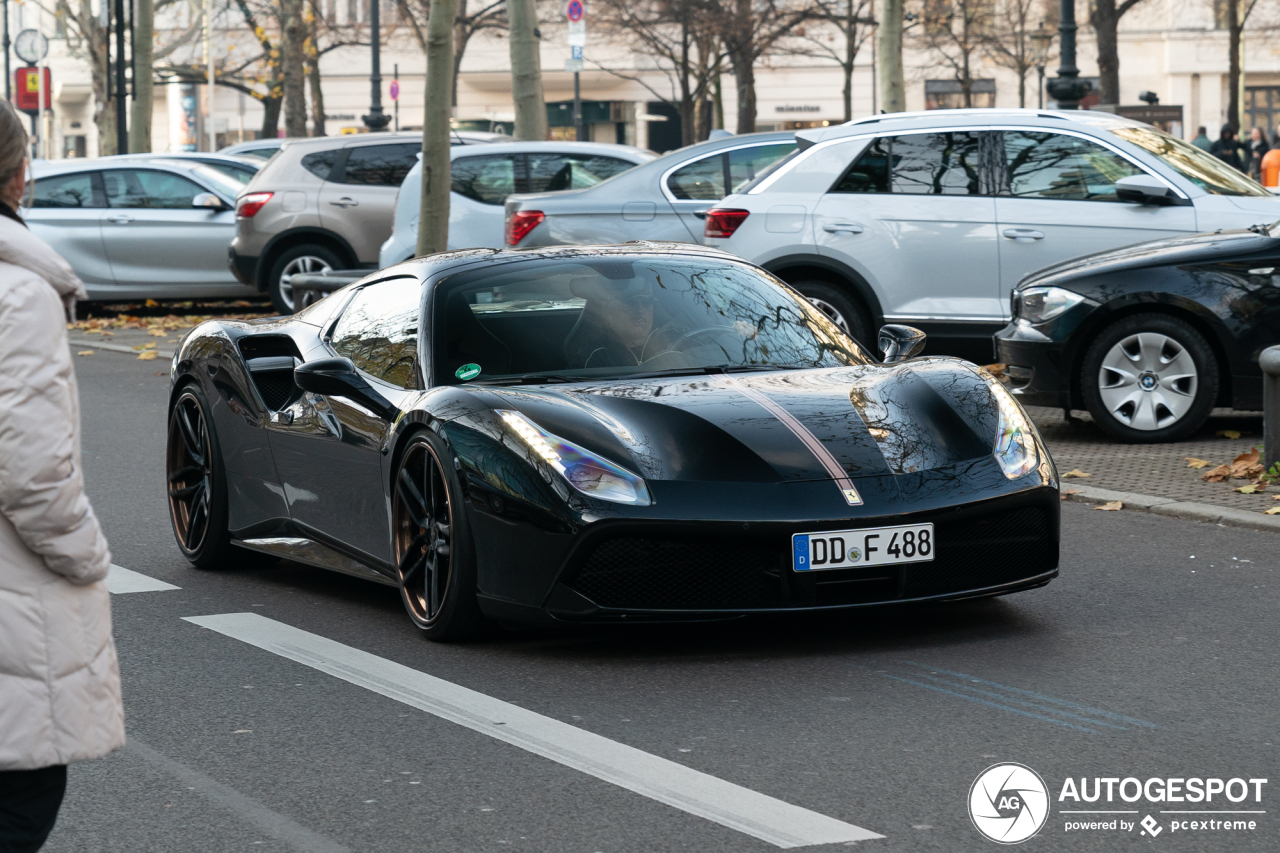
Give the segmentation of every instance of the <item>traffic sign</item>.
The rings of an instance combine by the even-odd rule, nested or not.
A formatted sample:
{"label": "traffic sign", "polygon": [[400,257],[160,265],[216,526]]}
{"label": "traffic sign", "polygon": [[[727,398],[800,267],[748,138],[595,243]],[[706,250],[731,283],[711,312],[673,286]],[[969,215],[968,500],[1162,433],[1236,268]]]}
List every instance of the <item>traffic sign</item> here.
{"label": "traffic sign", "polygon": [[577,45],[571,45],[571,59],[581,61],[583,58],[583,46]]}
{"label": "traffic sign", "polygon": [[577,22],[583,20],[585,13],[585,9],[582,0],[568,0],[565,6],[565,16],[572,22]]}
{"label": "traffic sign", "polygon": [[34,114],[41,108],[41,99],[45,109],[51,108],[51,73],[47,66],[41,69],[33,66],[16,68],[15,75],[15,89],[13,103],[17,109]]}
{"label": "traffic sign", "polygon": [[389,90],[389,96],[392,101],[397,101],[400,91],[398,80],[393,80],[390,85]]}
{"label": "traffic sign", "polygon": [[565,60],[564,71],[569,72],[580,72],[583,70],[584,66],[583,60],[579,59],[570,59]]}

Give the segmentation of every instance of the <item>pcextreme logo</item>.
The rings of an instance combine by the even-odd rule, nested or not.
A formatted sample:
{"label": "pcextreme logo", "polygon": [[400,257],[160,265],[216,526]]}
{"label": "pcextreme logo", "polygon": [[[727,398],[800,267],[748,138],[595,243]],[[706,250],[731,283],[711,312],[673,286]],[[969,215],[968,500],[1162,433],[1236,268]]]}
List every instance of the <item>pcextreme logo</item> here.
{"label": "pcextreme logo", "polygon": [[1014,763],[1001,763],[988,768],[976,778],[970,790],[968,806],[971,819],[977,830],[990,840],[1003,844],[1015,844],[1023,842],[1037,834],[1046,822],[1049,811],[1048,789],[1039,774],[1025,765]]}
{"label": "pcextreme logo", "polygon": [[[1216,835],[1257,831],[1260,819],[1267,814],[1261,803],[1267,778],[1174,777],[1141,779],[1131,776],[1071,778],[1063,780],[1056,805],[1063,832],[1133,832],[1153,839],[1167,830],[1170,835],[1211,833]],[[985,837],[1000,844],[1018,844],[1038,834],[1048,821],[1052,801],[1043,778],[1028,766],[1007,761],[988,768],[975,779],[969,792],[968,809],[975,828]]]}

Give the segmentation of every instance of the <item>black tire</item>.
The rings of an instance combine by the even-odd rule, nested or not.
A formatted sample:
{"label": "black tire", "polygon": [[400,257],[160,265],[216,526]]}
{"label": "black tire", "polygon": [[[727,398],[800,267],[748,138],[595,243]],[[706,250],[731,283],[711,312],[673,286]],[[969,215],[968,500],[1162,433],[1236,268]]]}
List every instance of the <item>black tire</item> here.
{"label": "black tire", "polygon": [[197,568],[206,569],[228,564],[234,555],[227,523],[227,490],[217,437],[209,416],[210,408],[198,384],[192,383],[182,388],[170,409],[166,462],[167,488],[171,522],[177,543],[184,556]]}
{"label": "black tire", "polygon": [[846,288],[821,280],[800,280],[790,284],[814,304],[830,319],[866,348],[875,353],[875,332],[872,328],[872,319],[860,300],[850,294]]}
{"label": "black tire", "polygon": [[429,430],[421,430],[410,437],[399,455],[392,483],[392,546],[399,567],[401,599],[411,620],[427,638],[438,641],[454,641],[474,638],[486,632],[487,624],[478,605],[475,551],[462,498],[461,483],[452,464],[453,455],[443,440]]}
{"label": "black tire", "polygon": [[1219,364],[1212,348],[1200,332],[1182,319],[1162,314],[1142,314],[1125,317],[1103,330],[1088,347],[1081,365],[1081,386],[1085,403],[1098,426],[1110,436],[1130,443],[1153,443],[1185,439],[1206,422],[1216,401],[1219,384]]}
{"label": "black tire", "polygon": [[314,244],[305,244],[289,248],[276,258],[268,275],[267,290],[275,308],[282,314],[294,314],[298,309],[287,279],[294,274],[339,269],[345,266],[338,254],[325,246]]}

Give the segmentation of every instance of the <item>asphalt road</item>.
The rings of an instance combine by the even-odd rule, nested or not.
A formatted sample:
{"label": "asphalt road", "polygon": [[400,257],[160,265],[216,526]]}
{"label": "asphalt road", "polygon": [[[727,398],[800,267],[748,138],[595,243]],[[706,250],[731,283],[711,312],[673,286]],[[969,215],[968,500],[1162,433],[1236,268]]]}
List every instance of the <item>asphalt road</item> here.
{"label": "asphalt road", "polygon": [[[73,767],[60,822],[46,851],[131,851],[768,851],[777,846],[573,769],[342,678],[183,619],[249,612],[451,682],[737,785],[885,836],[856,844],[867,851],[990,851],[998,847],[977,832],[965,807],[976,776],[997,761],[1021,762],[1048,783],[1050,816],[1026,850],[1280,850],[1280,699],[1278,542],[1275,535],[1065,504],[1061,577],[1041,590],[981,603],[856,612],[842,616],[663,627],[512,634],[470,645],[435,645],[412,629],[395,590],[297,565],[201,572],[185,564],[172,540],[163,495],[165,363],[102,352],[77,360],[83,405],[85,466],[91,495],[121,566],[181,588],[112,596],[131,746],[106,759]],[[1066,777],[1264,779],[1261,802],[1194,804],[1060,802]],[[1171,809],[1256,810],[1254,831],[1178,831],[1168,827]],[[1065,831],[1067,820],[1118,818],[1061,814],[1090,807],[1155,816],[1162,832]]]}

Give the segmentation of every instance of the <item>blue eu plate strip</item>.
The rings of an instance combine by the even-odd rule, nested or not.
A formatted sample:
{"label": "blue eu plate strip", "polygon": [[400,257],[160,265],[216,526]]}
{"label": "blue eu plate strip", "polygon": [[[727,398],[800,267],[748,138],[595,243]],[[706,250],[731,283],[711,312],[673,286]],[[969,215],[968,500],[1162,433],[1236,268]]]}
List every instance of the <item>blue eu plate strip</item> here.
{"label": "blue eu plate strip", "polygon": [[809,535],[803,534],[793,536],[793,551],[794,555],[793,562],[795,571],[806,571],[810,569],[809,558]]}

